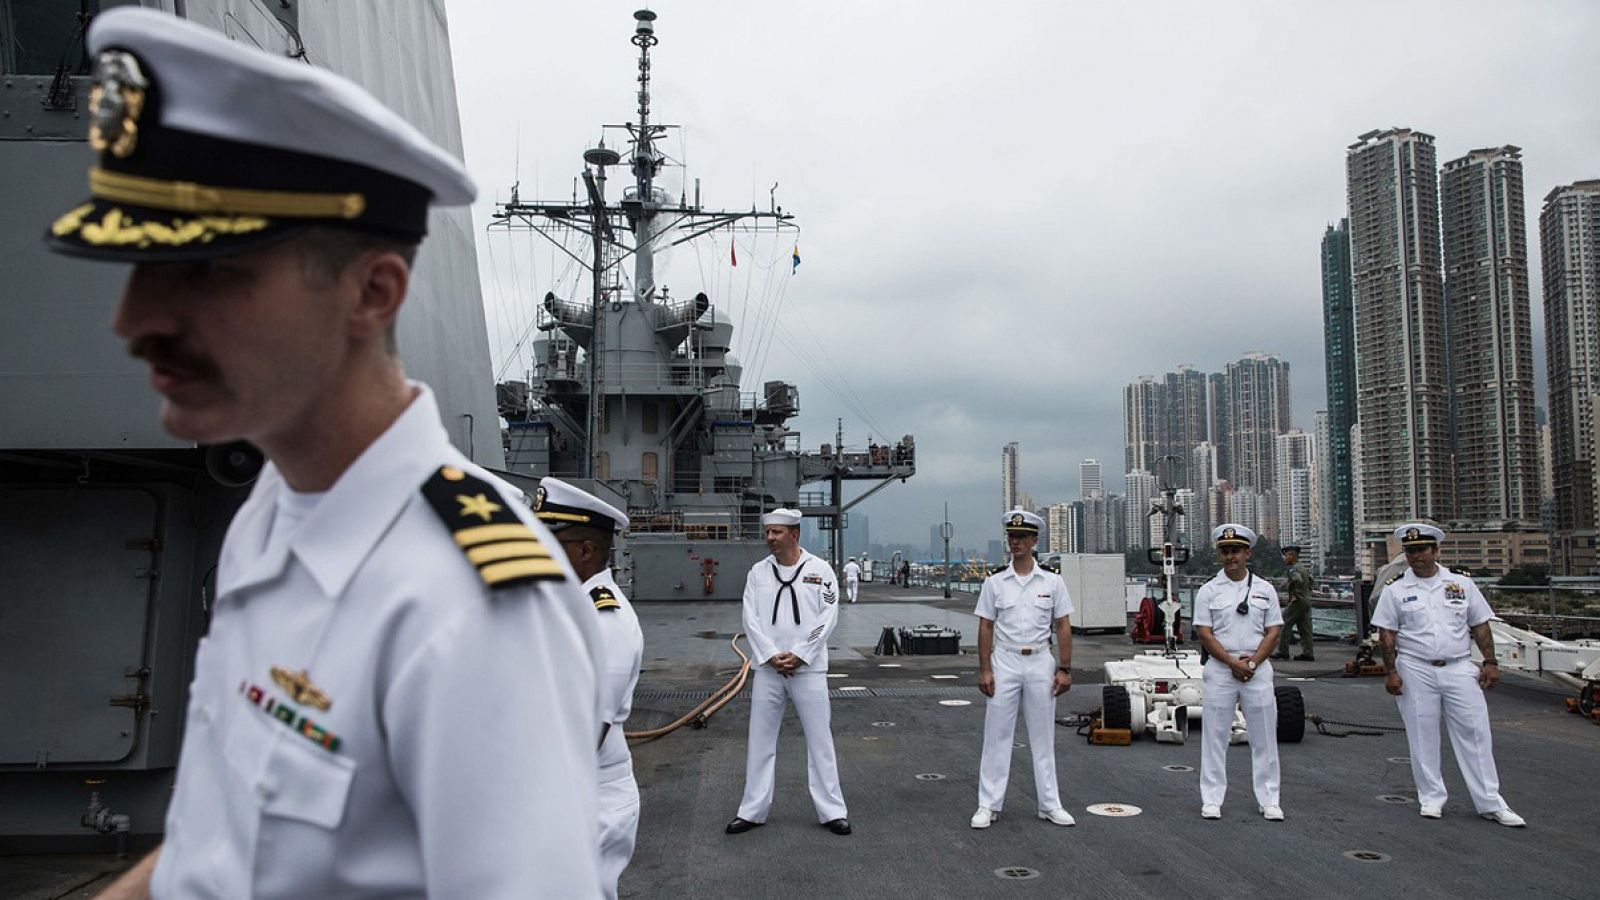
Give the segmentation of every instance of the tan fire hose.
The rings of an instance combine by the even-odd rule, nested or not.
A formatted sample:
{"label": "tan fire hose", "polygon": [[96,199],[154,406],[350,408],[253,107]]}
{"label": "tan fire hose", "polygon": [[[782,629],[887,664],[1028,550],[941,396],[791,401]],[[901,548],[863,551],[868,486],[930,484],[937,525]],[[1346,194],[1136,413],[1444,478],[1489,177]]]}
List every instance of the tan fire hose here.
{"label": "tan fire hose", "polygon": [[692,710],[670,724],[652,730],[624,733],[627,740],[637,742],[647,742],[664,736],[691,722],[702,725],[713,715],[740,693],[746,684],[751,666],[750,658],[738,647],[738,640],[745,636],[742,632],[735,635],[730,644],[742,661],[740,669],[730,680],[715,691]]}

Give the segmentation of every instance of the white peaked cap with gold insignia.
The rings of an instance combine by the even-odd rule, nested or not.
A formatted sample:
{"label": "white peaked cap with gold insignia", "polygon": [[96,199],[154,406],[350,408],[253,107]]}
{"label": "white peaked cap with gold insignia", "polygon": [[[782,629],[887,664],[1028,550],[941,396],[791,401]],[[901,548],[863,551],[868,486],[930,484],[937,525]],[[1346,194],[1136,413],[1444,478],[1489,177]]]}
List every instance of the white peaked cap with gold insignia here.
{"label": "white peaked cap with gold insignia", "polygon": [[1225,523],[1214,528],[1211,535],[1213,544],[1218,547],[1231,546],[1253,547],[1257,540],[1257,535],[1251,528],[1232,523]]}
{"label": "white peaked cap with gold insignia", "polygon": [[1041,531],[1045,524],[1044,520],[1035,513],[1020,508],[1016,508],[1002,515],[1002,524],[1007,534],[1016,533],[1038,535]]}
{"label": "white peaked cap with gold insignia", "polygon": [[1404,547],[1435,545],[1442,543],[1446,536],[1442,530],[1432,525],[1425,523],[1408,523],[1397,528],[1393,533],[1394,538]]}
{"label": "white peaked cap with gold insignia", "polygon": [[803,516],[798,509],[784,508],[779,507],[765,514],[761,520],[763,526],[776,525],[799,527]]}
{"label": "white peaked cap with gold insignia", "polygon": [[625,530],[630,522],[628,516],[593,495],[555,477],[544,477],[535,493],[534,513],[552,532],[573,526],[583,526],[618,532]]}
{"label": "white peaked cap with gold insignia", "polygon": [[264,50],[162,11],[123,6],[98,14],[88,29],[87,45],[94,67],[87,119],[89,146],[100,154],[89,173],[90,200],[57,219],[45,237],[53,250],[74,255],[121,261],[179,261],[248,252],[314,225],[330,225],[415,243],[426,234],[428,207],[471,204],[477,191],[461,162],[357,84],[326,69]]}

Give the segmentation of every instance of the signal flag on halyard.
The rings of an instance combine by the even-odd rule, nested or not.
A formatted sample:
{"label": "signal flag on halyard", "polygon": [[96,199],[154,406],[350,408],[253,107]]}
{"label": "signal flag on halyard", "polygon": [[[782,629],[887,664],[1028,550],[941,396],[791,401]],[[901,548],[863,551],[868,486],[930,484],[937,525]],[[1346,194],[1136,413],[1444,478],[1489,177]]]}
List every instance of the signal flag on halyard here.
{"label": "signal flag on halyard", "polygon": [[736,244],[730,239],[730,253],[731,265],[735,267],[737,266]]}
{"label": "signal flag on halyard", "polygon": [[801,258],[798,252],[798,245],[796,244],[793,249],[791,274],[797,269],[801,262]]}

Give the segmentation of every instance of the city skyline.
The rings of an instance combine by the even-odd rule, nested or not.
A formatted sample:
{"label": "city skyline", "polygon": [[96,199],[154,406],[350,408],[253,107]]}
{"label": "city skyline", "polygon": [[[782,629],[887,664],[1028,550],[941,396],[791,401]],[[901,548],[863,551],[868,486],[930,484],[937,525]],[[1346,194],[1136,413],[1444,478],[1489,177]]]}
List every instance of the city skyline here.
{"label": "city skyline", "polygon": [[[1591,40],[1600,12],[1593,4],[1548,4],[1533,10],[1472,2],[1318,6],[1247,3],[1090,6],[1010,2],[983,14],[944,2],[915,17],[898,8],[819,1],[805,9],[666,0],[659,7],[652,104],[661,122],[685,125],[672,149],[684,190],[720,207],[778,204],[797,215],[804,264],[787,279],[792,244],[739,244],[737,270],[728,265],[729,249],[664,261],[674,296],[703,287],[734,323],[748,391],[775,377],[799,385],[801,414],[790,423],[807,446],[830,441],[842,416],[849,445],[917,434],[919,474],[862,504],[882,540],[920,543],[948,500],[959,543],[994,533],[995,448],[1015,439],[1025,450],[1020,484],[1041,502],[1077,497],[1080,459],[1101,459],[1106,491],[1122,492],[1119,388],[1139,375],[1185,363],[1213,373],[1244,350],[1272,351],[1293,364],[1292,425],[1310,430],[1325,398],[1317,235],[1343,215],[1345,145],[1373,125],[1414,123],[1440,136],[1442,158],[1508,142],[1523,147],[1524,181],[1534,203],[1553,186],[1596,177],[1597,137],[1570,124],[1600,76]],[[598,124],[628,122],[634,102],[633,3],[526,7],[450,4],[466,163],[482,191],[472,219],[480,227],[516,183],[522,197],[569,198],[582,153],[602,137]],[[494,371],[518,372],[517,348],[538,299],[560,272],[560,255],[478,237]],[[930,153],[904,153],[908,136],[925,133],[929,108],[953,124]],[[764,279],[784,286],[779,315],[757,314]],[[503,102],[511,84],[559,85],[517,105]],[[1375,39],[1370,19],[1382,12],[1385,34],[1405,35],[1405,55]],[[1029,172],[1023,191],[999,190],[1002,172]],[[953,21],[963,30],[965,53],[945,53]],[[929,332],[961,335],[948,349],[916,336]],[[1066,91],[1073,96],[1070,116],[1045,115]],[[1047,164],[1051,146],[1071,148],[1062,165]],[[728,71],[763,71],[762,78],[727,78]],[[746,277],[756,286],[743,310]]]}

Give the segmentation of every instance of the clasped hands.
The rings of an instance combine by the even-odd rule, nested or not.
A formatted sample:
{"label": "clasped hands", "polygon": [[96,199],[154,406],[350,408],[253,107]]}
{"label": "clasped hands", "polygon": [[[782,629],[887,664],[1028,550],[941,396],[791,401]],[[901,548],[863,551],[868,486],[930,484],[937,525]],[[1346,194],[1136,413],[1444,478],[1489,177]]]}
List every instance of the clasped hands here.
{"label": "clasped hands", "polygon": [[768,662],[776,672],[787,677],[795,674],[799,667],[806,664],[805,660],[791,652],[781,652],[771,657]]}
{"label": "clasped hands", "polygon": [[1256,672],[1248,666],[1247,662],[1252,658],[1252,654],[1240,654],[1237,658],[1229,657],[1224,657],[1234,678],[1242,682],[1249,682]]}

